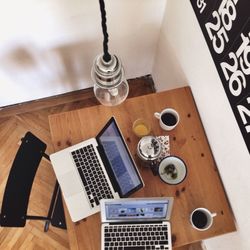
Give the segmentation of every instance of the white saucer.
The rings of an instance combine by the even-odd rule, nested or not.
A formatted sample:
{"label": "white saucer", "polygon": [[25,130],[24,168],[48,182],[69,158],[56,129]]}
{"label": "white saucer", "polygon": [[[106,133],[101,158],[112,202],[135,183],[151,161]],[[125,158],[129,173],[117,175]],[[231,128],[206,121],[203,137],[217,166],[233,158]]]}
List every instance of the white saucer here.
{"label": "white saucer", "polygon": [[[175,185],[181,183],[185,178],[187,174],[187,169],[185,164],[183,160],[178,157],[174,156],[169,156],[167,157],[166,157],[160,162],[158,170],[158,173],[160,177],[164,182],[168,184]],[[173,168],[173,171],[171,171],[171,164]],[[168,169],[165,168],[168,167]]]}

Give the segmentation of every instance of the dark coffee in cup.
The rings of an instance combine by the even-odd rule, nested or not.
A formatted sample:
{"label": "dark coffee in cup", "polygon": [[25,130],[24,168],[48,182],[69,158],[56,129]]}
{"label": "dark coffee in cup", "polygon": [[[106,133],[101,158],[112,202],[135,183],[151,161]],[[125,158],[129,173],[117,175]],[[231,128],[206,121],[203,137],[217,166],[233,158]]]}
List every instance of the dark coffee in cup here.
{"label": "dark coffee in cup", "polygon": [[191,213],[190,217],[190,221],[193,227],[198,230],[201,231],[207,230],[208,229],[212,226],[213,222],[213,217],[217,216],[216,215],[216,213],[211,213],[208,209],[204,208],[197,208]]}
{"label": "dark coffee in cup", "polygon": [[169,131],[175,128],[179,122],[179,115],[177,111],[171,108],[167,108],[163,110],[162,109],[161,113],[155,112],[154,115],[158,120],[159,118],[160,125],[162,129]]}
{"label": "dark coffee in cup", "polygon": [[202,229],[206,227],[208,222],[207,214],[202,211],[196,210],[198,211],[196,211],[192,214],[192,218],[191,218],[194,225],[195,226],[200,229]]}
{"label": "dark coffee in cup", "polygon": [[177,119],[175,115],[171,113],[165,113],[161,115],[161,119],[164,124],[168,126],[173,126],[177,123]]}

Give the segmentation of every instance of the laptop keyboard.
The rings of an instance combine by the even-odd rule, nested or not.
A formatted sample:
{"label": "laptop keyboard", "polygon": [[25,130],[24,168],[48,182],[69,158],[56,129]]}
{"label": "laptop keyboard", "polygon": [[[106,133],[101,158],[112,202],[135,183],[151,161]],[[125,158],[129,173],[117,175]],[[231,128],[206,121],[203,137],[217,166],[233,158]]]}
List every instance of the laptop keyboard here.
{"label": "laptop keyboard", "polygon": [[71,152],[72,155],[83,184],[89,200],[90,204],[92,208],[100,204],[100,200],[104,198],[108,199],[113,198],[112,193],[105,176],[98,159],[95,151],[93,145],[88,145],[86,146]]}
{"label": "laptop keyboard", "polygon": [[125,224],[121,225],[110,225],[104,226],[104,250],[132,250],[152,249],[157,250],[162,249],[166,250],[167,249],[172,249],[169,242],[168,237],[168,224]]}

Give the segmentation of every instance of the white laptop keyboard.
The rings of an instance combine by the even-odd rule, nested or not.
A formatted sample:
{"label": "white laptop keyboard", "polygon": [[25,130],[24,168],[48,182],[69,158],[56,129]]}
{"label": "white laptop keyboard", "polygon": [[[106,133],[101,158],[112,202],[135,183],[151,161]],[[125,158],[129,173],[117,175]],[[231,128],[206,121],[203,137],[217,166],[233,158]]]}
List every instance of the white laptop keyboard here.
{"label": "white laptop keyboard", "polygon": [[158,224],[152,223],[154,224],[136,224],[108,225],[104,225],[103,230],[104,250],[141,250],[152,249],[156,250],[162,249],[166,250],[167,249],[172,249],[168,238],[169,224]]}
{"label": "white laptop keyboard", "polygon": [[98,159],[94,149],[93,145],[86,146],[71,152],[72,155],[83,184],[89,200],[91,207],[99,206],[100,200],[104,198],[108,199],[113,198],[112,193],[105,176]]}

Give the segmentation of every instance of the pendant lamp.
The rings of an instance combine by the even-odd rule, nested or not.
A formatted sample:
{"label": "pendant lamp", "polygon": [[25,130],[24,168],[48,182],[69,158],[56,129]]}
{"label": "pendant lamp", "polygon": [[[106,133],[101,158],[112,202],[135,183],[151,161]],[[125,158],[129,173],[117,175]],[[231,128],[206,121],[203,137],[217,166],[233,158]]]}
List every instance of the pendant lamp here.
{"label": "pendant lamp", "polygon": [[129,87],[127,81],[124,74],[124,70],[120,59],[115,55],[109,54],[108,49],[108,36],[106,22],[106,16],[105,5],[104,0],[99,0],[102,22],[102,29],[104,38],[103,43],[103,53],[97,56],[94,61],[91,72],[91,76],[94,83],[94,93],[96,97],[100,103],[106,106],[113,106],[118,105],[124,101],[128,97]]}

